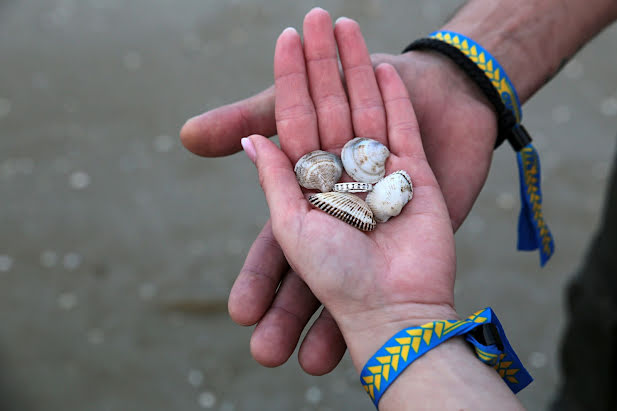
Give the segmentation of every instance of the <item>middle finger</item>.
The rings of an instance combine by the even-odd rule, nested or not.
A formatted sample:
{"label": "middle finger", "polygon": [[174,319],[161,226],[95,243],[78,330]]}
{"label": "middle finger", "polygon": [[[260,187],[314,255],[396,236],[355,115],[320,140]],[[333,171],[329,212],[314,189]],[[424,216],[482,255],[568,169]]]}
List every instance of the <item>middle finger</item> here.
{"label": "middle finger", "polygon": [[331,151],[338,154],[343,145],[353,137],[348,101],[340,78],[335,38],[330,16],[327,11],[320,8],[315,8],[308,13],[304,21],[304,51],[308,75],[310,92],[316,111],[320,143],[323,150]]}
{"label": "middle finger", "polygon": [[335,25],[335,35],[342,64],[350,102],[353,127],[356,136],[372,138],[388,146],[386,128],[386,117],[383,103],[368,50],[363,37],[358,23],[348,18],[339,18]]}

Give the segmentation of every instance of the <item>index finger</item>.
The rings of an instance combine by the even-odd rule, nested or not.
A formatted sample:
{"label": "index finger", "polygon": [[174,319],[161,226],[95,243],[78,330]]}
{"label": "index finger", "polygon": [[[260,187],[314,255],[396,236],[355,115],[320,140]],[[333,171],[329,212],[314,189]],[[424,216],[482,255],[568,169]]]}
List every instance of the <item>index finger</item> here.
{"label": "index finger", "polygon": [[187,120],[180,132],[180,137],[183,144],[188,150],[198,155],[208,157],[226,156],[241,150],[240,139],[251,134],[257,134],[268,136],[276,135],[276,127],[274,119],[274,87],[273,86],[249,98],[211,110]]}

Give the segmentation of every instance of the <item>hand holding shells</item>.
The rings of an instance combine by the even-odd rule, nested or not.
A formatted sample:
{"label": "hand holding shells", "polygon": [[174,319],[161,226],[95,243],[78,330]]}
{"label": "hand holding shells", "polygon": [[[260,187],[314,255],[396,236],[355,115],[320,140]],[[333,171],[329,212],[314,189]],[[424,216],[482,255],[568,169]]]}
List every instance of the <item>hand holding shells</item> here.
{"label": "hand holding shells", "polygon": [[[320,301],[328,309],[320,318],[331,315],[334,319],[318,319],[300,351],[300,363],[312,374],[326,373],[336,365],[348,346],[354,363],[361,367],[364,361],[357,343],[373,341],[355,333],[361,324],[385,325],[395,321],[388,313],[420,316],[413,308],[420,305],[431,318],[450,318],[453,313],[444,308],[453,306],[454,254],[452,229],[445,204],[434,176],[425,159],[412,107],[405,87],[392,65],[381,65],[374,71],[357,23],[347,19],[337,20],[335,36],[328,14],[320,10],[309,13],[305,25],[305,43],[293,29],[286,29],[279,38],[275,52],[276,116],[281,149],[264,137],[254,135],[243,141],[245,151],[256,163],[270,211],[272,234],[261,234],[267,241],[255,244],[247,258],[247,264],[230,295],[230,310],[233,319],[242,324],[258,323],[251,341],[251,351],[258,362],[271,367],[284,363],[293,352],[302,331]],[[332,182],[302,191],[292,167],[306,154],[319,150],[336,154],[356,136],[373,139],[386,147],[390,154],[383,161],[384,171],[380,178],[403,169],[413,178],[413,200],[400,210],[400,214],[364,233],[342,221],[362,220],[352,213],[364,209],[363,193],[346,193],[345,200],[355,204],[348,213],[338,212],[330,204],[333,187],[320,194]],[[379,182],[352,181],[343,176],[334,184],[347,184],[336,188],[346,191],[375,189]],[[336,43],[342,39],[339,45],[346,89],[342,85],[336,60],[328,58],[315,60],[315,56],[337,56]],[[313,200],[309,203],[306,190],[312,190]],[[408,192],[403,188],[403,199],[411,193],[411,183]],[[376,331],[391,336],[387,329]],[[374,224],[369,218],[366,228]]]}

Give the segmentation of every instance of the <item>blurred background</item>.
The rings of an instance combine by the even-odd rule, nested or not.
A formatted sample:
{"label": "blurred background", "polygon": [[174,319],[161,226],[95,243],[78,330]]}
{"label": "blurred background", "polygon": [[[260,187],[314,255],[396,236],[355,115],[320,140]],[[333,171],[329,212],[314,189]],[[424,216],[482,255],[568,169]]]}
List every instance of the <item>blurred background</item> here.
{"label": "blurred background", "polygon": [[[179,129],[187,117],[257,92],[271,83],[274,39],[287,26],[301,27],[303,16],[313,5],[359,20],[371,51],[397,53],[411,41],[439,27],[462,2],[447,0],[325,0],[319,3],[276,0],[95,0],[0,0],[0,410],[311,410],[372,409],[348,357],[328,377],[311,377],[302,372],[295,357],[278,369],[264,369],[249,354],[250,329],[235,325],[226,314],[226,297],[248,249],[269,214],[252,165],[242,153],[224,159],[201,159],[185,151],[178,140]],[[489,180],[474,210],[457,235],[459,265],[456,296],[459,313],[469,313],[489,305],[496,310],[521,358],[536,379],[519,397],[530,410],[545,409],[558,385],[558,344],[564,323],[564,288],[581,261],[598,221],[617,132],[617,27],[612,27],[587,46],[557,77],[525,106],[525,122],[542,156],[545,215],[556,238],[557,252],[545,269],[539,269],[538,254],[515,252],[519,186],[514,154],[507,147],[497,151]]]}

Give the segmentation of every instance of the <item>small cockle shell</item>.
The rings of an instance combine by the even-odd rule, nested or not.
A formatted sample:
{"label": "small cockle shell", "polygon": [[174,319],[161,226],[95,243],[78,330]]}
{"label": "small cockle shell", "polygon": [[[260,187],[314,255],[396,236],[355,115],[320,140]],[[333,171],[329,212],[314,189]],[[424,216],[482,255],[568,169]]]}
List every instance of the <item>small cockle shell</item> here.
{"label": "small cockle shell", "polygon": [[338,183],[334,185],[333,190],[334,192],[353,193],[362,193],[372,191],[373,185],[369,183],[355,182],[345,182],[343,183]]}
{"label": "small cockle shell", "polygon": [[334,154],[320,150],[316,150],[305,155],[299,159],[294,168],[298,183],[303,187],[309,189],[317,189],[323,192],[328,192],[332,190],[334,184],[338,182],[342,175],[343,168],[340,158]]}
{"label": "small cockle shell", "polygon": [[353,194],[332,192],[320,193],[310,196],[308,200],[312,205],[333,216],[363,231],[373,231],[376,226],[376,222],[371,211],[366,202]]}
{"label": "small cockle shell", "polygon": [[366,196],[366,202],[371,209],[377,222],[385,222],[391,217],[399,215],[402,209],[411,199],[413,195],[413,187],[409,176],[405,171],[401,170],[389,175],[374,185],[373,190]]}
{"label": "small cockle shell", "polygon": [[385,163],[390,153],[386,146],[375,140],[365,138],[357,137],[346,143],[341,152],[342,162],[346,172],[353,179],[360,182],[371,183],[375,183],[385,176]]}

